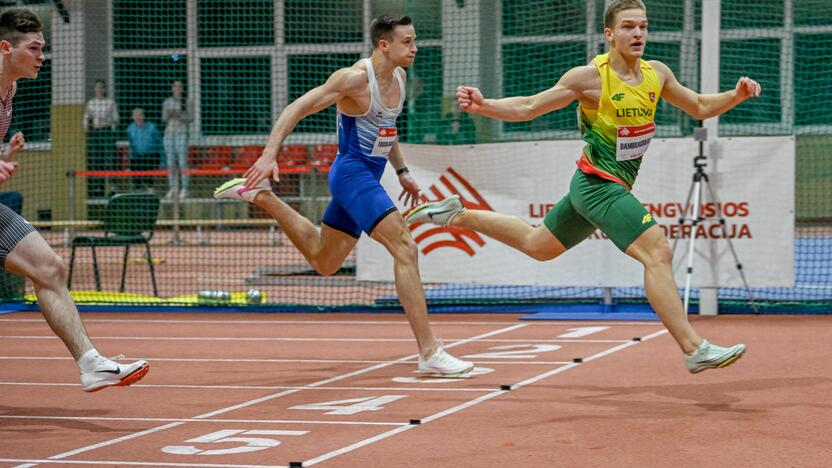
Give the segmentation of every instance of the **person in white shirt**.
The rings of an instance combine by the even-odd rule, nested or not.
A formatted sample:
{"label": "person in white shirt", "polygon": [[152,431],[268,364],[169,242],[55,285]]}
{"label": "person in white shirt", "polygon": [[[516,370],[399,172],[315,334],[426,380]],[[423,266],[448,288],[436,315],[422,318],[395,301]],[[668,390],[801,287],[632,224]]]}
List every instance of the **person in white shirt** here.
{"label": "person in white shirt", "polygon": [[163,102],[162,113],[162,122],[166,124],[164,134],[164,149],[166,157],[166,166],[170,172],[168,176],[169,188],[166,198],[172,198],[177,174],[181,174],[181,181],[179,199],[188,198],[189,176],[180,172],[187,168],[188,130],[188,125],[192,118],[192,113],[188,102],[183,96],[183,82],[176,79],[172,84],[172,94]]}
{"label": "person in white shirt", "polygon": [[[119,118],[116,104],[113,99],[107,97],[106,83],[102,80],[95,80],[95,97],[87,102],[82,122],[83,127],[87,135],[87,170],[116,170],[115,145],[115,131]],[[89,178],[88,183],[88,194],[89,198],[105,196],[104,189],[104,180],[100,178]]]}

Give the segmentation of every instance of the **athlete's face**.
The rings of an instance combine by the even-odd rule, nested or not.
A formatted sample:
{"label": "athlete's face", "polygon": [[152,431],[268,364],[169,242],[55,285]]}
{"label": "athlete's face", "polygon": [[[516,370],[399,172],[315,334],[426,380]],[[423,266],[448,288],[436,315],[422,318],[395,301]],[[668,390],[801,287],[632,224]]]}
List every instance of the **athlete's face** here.
{"label": "athlete's face", "polygon": [[648,22],[647,17],[644,11],[640,9],[628,9],[617,12],[614,29],[605,28],[604,34],[610,42],[612,48],[616,49],[619,53],[626,57],[639,58],[643,56],[644,50],[646,44],[648,31]]}
{"label": "athlete's face", "polygon": [[390,41],[382,39],[379,44],[382,49],[387,55],[390,61],[396,65],[405,68],[410,67],[414,61],[417,50],[415,28],[411,25],[404,25],[395,27]]}
{"label": "athlete's face", "polygon": [[12,45],[7,41],[0,41],[0,51],[6,57],[10,59],[8,63],[10,70],[15,78],[36,78],[45,61],[42,49],[45,43],[42,32],[31,32],[23,35],[17,45]]}

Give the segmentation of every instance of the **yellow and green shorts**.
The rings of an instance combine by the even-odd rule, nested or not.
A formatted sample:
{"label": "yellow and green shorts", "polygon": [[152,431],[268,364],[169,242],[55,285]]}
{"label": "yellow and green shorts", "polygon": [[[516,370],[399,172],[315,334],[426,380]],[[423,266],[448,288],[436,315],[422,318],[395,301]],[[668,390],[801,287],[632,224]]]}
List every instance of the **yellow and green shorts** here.
{"label": "yellow and green shorts", "polygon": [[640,201],[623,185],[577,170],[571,181],[569,191],[547,214],[543,223],[561,243],[568,249],[576,245],[598,229],[607,235],[620,250],[624,251],[645,231],[656,223]]}

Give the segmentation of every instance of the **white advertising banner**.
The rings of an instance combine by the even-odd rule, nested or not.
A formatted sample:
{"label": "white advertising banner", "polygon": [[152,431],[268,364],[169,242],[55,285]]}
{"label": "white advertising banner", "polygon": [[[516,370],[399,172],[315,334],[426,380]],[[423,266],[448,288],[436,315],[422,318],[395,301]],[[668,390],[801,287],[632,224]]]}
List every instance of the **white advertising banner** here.
{"label": "white advertising banner", "polygon": [[[705,143],[708,183],[703,185],[702,223],[693,231],[691,225],[693,199],[688,203],[695,171],[692,158],[699,153],[699,143],[689,139],[654,139],[645,157],[633,192],[661,227],[674,251],[674,271],[678,284],[684,285],[689,243],[694,238],[693,287],[743,287],[736,262],[730,248],[729,239],[751,287],[789,287],[794,283],[794,137],[750,137],[746,138],[721,138]],[[540,225],[548,210],[567,193],[584,142],[580,141],[540,141],[466,146],[401,145],[407,164],[428,200],[435,201],[455,193],[460,195],[467,206],[515,216],[533,225]],[[420,225],[410,230],[420,250],[420,266],[423,282],[572,286],[637,287],[643,285],[643,266],[617,249],[599,230],[553,261],[539,262],[485,235],[462,229]],[[359,280],[390,282],[393,278],[393,260],[381,245],[364,235],[358,244],[357,271]],[[381,182],[395,201],[402,188],[389,164]],[[724,228],[718,221],[720,210],[725,220]]]}

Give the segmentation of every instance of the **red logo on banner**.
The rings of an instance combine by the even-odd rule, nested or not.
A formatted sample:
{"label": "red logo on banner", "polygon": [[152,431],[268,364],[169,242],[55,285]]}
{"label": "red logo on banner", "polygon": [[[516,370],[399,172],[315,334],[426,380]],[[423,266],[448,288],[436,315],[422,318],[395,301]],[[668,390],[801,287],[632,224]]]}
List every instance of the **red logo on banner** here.
{"label": "red logo on banner", "polygon": [[[486,241],[476,232],[464,228],[433,226],[427,229],[421,229],[425,224],[421,222],[408,226],[414,237],[415,242],[420,246],[422,253],[426,255],[439,248],[448,247],[459,249],[471,256],[476,254],[472,243],[482,248]],[[440,186],[433,184],[426,190],[433,198],[429,198],[423,193],[421,197],[421,203],[440,201],[451,195],[459,195],[466,209],[493,210],[477,190],[453,168],[449,167],[446,174],[439,177]],[[465,193],[460,192],[460,188],[464,189]]]}

